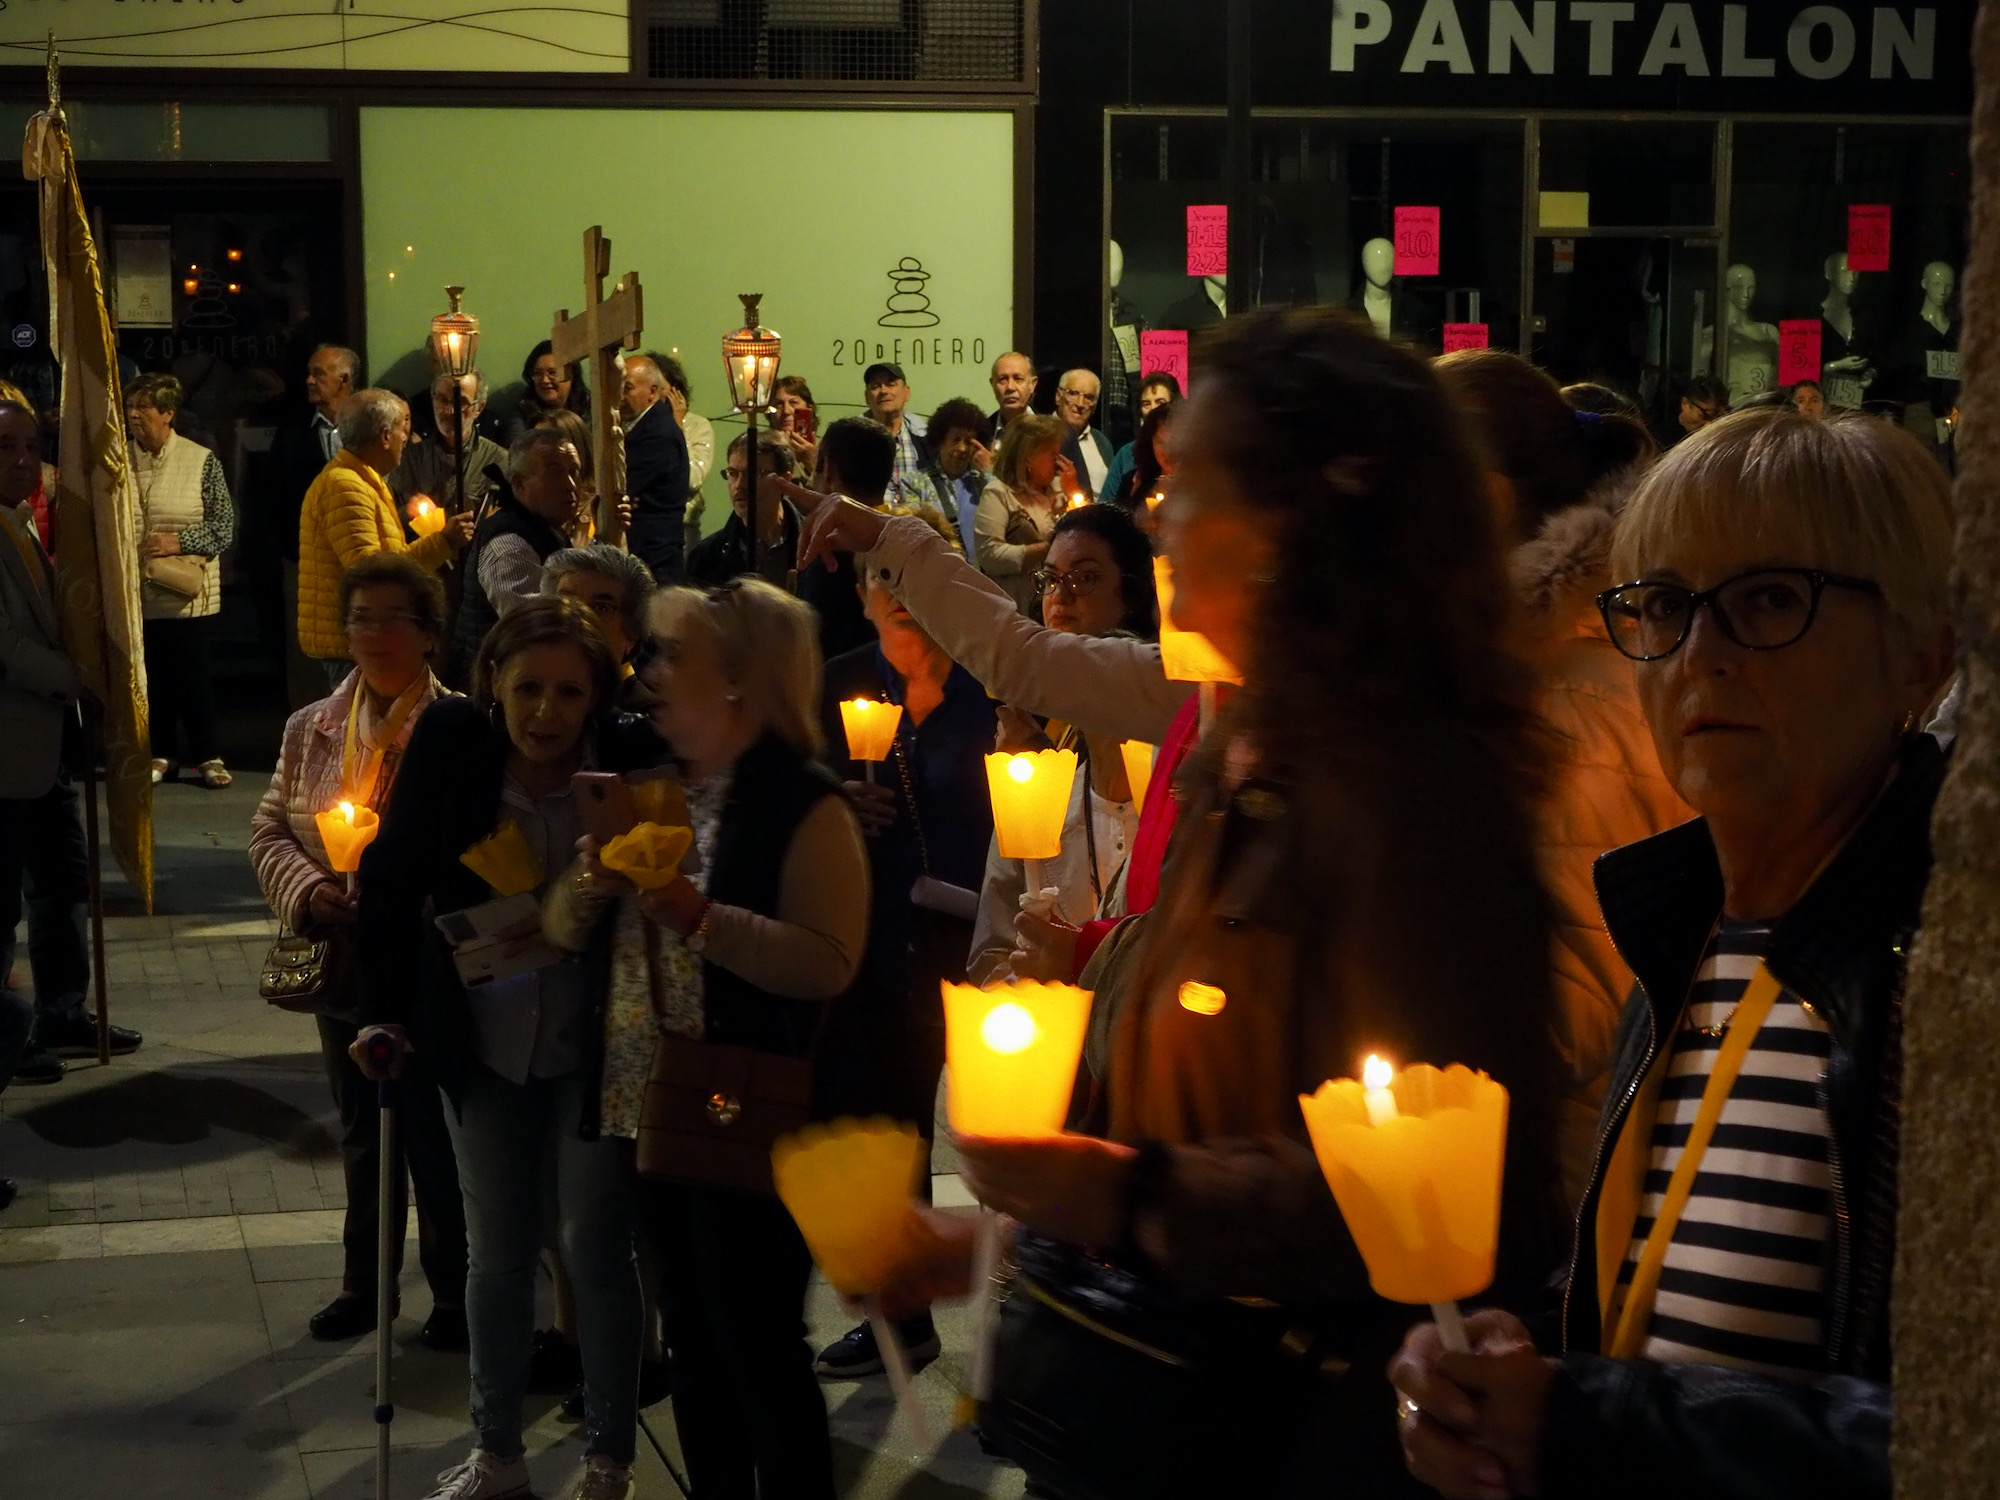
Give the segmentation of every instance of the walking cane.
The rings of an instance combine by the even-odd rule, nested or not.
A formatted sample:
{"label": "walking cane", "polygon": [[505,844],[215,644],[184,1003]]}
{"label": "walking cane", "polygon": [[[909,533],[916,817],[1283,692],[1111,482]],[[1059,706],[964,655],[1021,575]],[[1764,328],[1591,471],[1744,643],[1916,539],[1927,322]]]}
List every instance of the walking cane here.
{"label": "walking cane", "polygon": [[374,1419],[377,1425],[376,1500],[388,1500],[390,1487],[390,1444],[394,1407],[391,1397],[392,1320],[395,1292],[395,1196],[400,1181],[396,1159],[395,1119],[398,1102],[398,1083],[389,1073],[401,1056],[400,1045],[393,1036],[378,1032],[368,1038],[364,1049],[372,1071],[378,1075],[379,1140],[378,1229],[376,1303],[376,1362]]}

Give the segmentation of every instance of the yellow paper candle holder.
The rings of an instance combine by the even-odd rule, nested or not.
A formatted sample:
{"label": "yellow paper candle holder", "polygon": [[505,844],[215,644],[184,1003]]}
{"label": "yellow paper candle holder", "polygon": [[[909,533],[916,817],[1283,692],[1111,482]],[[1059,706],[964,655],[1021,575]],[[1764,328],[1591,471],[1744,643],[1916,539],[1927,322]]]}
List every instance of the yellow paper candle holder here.
{"label": "yellow paper candle holder", "polygon": [[1126,740],[1120,742],[1120,752],[1135,810],[1142,812],[1156,756],[1155,746],[1145,741]]}
{"label": "yellow paper candle holder", "polygon": [[1063,1131],[1090,1014],[1091,992],[1067,985],[1018,980],[986,990],[947,982],[942,987],[946,1026],[948,1116],[952,1129],[960,1135],[1015,1138],[1054,1136]]}
{"label": "yellow paper candle holder", "polygon": [[900,1263],[915,1226],[912,1198],[925,1158],[926,1146],[914,1128],[880,1119],[839,1119],[825,1125],[811,1125],[776,1142],[771,1150],[775,1190],[791,1213],[828,1282],[841,1294],[855,1299],[876,1291]]}
{"label": "yellow paper candle holder", "polygon": [[839,708],[851,759],[864,762],[881,762],[890,756],[903,715],[903,705],[867,698],[839,702]]}
{"label": "yellow paper candle holder", "polygon": [[518,825],[510,819],[505,819],[492,835],[467,849],[460,857],[460,862],[477,874],[501,897],[509,897],[533,891],[541,884],[544,873],[540,861],[528,844]]}
{"label": "yellow paper candle holder", "polygon": [[1443,1070],[1422,1063],[1387,1076],[1332,1080],[1299,1099],[1316,1157],[1367,1267],[1372,1288],[1385,1299],[1412,1304],[1451,1304],[1484,1291],[1494,1278],[1508,1105],[1505,1087],[1456,1063]]}
{"label": "yellow paper candle holder", "polygon": [[1177,628],[1172,622],[1171,611],[1174,593],[1170,560],[1163,555],[1155,557],[1154,562],[1160,621],[1160,648],[1164,675],[1171,681],[1241,684],[1242,676],[1204,634]]}
{"label": "yellow paper candle holder", "polygon": [[412,502],[408,508],[408,517],[411,531],[420,538],[435,535],[443,529],[448,519],[446,511],[427,498],[421,498]]}
{"label": "yellow paper candle holder", "polygon": [[315,815],[315,821],[332,870],[341,874],[351,874],[357,871],[363,851],[373,841],[380,829],[380,814],[365,806],[344,800],[333,807]]}
{"label": "yellow paper candle holder", "polygon": [[1075,751],[1047,749],[1031,753],[991,753],[985,759],[996,839],[1001,856],[1011,859],[1036,860],[1058,856],[1077,765]]}
{"label": "yellow paper candle holder", "polygon": [[666,827],[652,822],[643,822],[606,843],[599,852],[599,859],[605,868],[625,877],[641,890],[662,889],[678,877],[682,860],[693,843],[693,831],[687,827]]}

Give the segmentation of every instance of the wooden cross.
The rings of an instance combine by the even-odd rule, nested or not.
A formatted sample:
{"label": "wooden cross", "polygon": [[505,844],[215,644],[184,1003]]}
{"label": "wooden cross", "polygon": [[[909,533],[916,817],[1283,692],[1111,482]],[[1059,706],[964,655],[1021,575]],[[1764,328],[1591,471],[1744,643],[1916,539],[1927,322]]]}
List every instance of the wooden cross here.
{"label": "wooden cross", "polygon": [[643,324],[642,297],[638,274],[632,271],[619,279],[610,298],[603,297],[603,280],[609,275],[612,246],[598,224],[584,231],[584,312],[574,319],[565,308],[557,312],[551,335],[553,357],[563,366],[590,361],[594,428],[594,467],[597,492],[596,539],[615,545],[622,544],[624,528],[617,511],[626,488],[622,436],[616,424],[620,381],[614,351],[639,349]]}

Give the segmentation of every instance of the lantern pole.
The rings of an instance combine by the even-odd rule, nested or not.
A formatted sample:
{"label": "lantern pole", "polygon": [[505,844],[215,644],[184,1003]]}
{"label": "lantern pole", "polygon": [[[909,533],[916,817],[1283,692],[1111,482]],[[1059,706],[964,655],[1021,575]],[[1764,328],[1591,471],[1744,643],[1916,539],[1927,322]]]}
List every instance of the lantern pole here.
{"label": "lantern pole", "polygon": [[[759,533],[761,524],[758,493],[761,476],[757,450],[756,374],[753,368],[749,401],[746,408],[746,442],[744,483],[746,487],[749,540],[749,570],[752,577],[758,576]],[[872,763],[870,763],[870,779],[872,783]]]}

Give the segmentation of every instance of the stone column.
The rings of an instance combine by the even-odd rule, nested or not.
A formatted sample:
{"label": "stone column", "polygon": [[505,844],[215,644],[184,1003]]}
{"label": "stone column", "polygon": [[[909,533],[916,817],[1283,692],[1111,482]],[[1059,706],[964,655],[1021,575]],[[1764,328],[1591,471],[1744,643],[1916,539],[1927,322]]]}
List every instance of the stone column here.
{"label": "stone column", "polygon": [[1962,384],[1954,603],[1966,693],[1955,759],[1933,821],[1936,863],[1907,985],[1899,1244],[1894,1294],[1895,1402],[1893,1441],[1896,1493],[1905,1500],[1985,1500],[2000,1488],[2000,1092],[1994,1072],[2000,1058],[2000,310],[2000,3],[1987,3],[1976,20],[1971,235],[1963,292]]}

